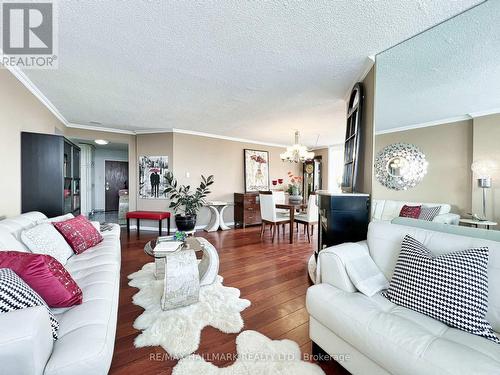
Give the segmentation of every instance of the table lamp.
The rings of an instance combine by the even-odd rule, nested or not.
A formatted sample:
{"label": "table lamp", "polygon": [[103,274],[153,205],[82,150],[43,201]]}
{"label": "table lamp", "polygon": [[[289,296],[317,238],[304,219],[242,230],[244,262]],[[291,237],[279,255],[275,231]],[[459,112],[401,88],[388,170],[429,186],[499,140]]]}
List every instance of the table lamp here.
{"label": "table lamp", "polygon": [[491,173],[496,169],[496,165],[493,161],[485,160],[478,160],[472,164],[471,168],[477,178],[478,183],[478,187],[482,188],[482,219],[486,221],[486,189],[491,188]]}

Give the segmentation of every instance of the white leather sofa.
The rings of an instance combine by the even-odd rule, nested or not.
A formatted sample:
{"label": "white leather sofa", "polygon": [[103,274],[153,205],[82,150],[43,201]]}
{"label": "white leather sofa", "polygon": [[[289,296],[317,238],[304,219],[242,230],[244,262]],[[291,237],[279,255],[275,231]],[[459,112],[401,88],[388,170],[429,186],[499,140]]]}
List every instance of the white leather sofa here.
{"label": "white leather sofa", "polygon": [[388,200],[383,200],[373,199],[371,202],[371,221],[390,221],[399,216],[401,210],[404,205],[412,206],[423,205],[432,207],[439,206],[441,207],[439,214],[433,219],[433,222],[456,225],[459,224],[460,215],[451,213],[451,205],[444,203],[433,203],[411,202]]}
{"label": "white leather sofa", "polygon": [[343,358],[339,363],[353,374],[410,374],[441,375],[500,374],[500,345],[486,339],[452,328],[427,316],[391,303],[379,293],[370,298],[359,293],[349,279],[344,266],[346,258],[354,252],[367,251],[389,281],[392,276],[404,236],[410,234],[436,254],[440,254],[476,246],[488,246],[490,250],[489,273],[489,307],[487,318],[496,332],[500,332],[500,242],[427,230],[383,222],[371,222],[366,242],[348,243],[322,250],[319,255],[320,273],[320,283],[309,288],[306,299],[307,309],[310,315],[310,339],[334,358]]}
{"label": "white leather sofa", "polygon": [[[101,243],[79,255],[73,255],[65,266],[83,292],[83,303],[72,308],[52,309],[59,322],[59,339],[53,342],[48,314],[44,307],[37,307],[0,314],[0,374],[33,375],[41,374],[52,375],[103,375],[108,373],[112,358],[116,330],[121,258],[120,235],[120,227],[116,224],[111,231],[101,233],[104,239]],[[19,240],[21,231],[32,226],[45,217],[42,213],[33,212],[0,221],[0,250],[27,250]]]}

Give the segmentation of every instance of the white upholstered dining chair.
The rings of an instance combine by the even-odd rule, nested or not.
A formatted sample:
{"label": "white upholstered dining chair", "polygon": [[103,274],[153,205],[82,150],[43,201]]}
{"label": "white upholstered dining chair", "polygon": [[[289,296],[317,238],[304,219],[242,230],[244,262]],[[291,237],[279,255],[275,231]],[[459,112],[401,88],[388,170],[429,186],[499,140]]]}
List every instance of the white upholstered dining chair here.
{"label": "white upholstered dining chair", "polygon": [[297,228],[299,223],[304,224],[304,229],[307,233],[308,241],[311,241],[310,236],[311,238],[311,229],[314,234],[314,225],[318,224],[319,211],[317,203],[317,197],[315,193],[310,193],[308,200],[307,209],[306,213],[300,213],[295,215],[294,220],[297,224]]}
{"label": "white upholstered dining chair", "polygon": [[273,243],[277,230],[279,235],[279,226],[283,224],[284,225],[290,221],[289,217],[277,212],[276,205],[276,198],[272,191],[263,191],[259,193],[260,207],[262,223],[261,226],[261,237],[262,239],[265,229],[265,225],[271,225],[272,237]]}

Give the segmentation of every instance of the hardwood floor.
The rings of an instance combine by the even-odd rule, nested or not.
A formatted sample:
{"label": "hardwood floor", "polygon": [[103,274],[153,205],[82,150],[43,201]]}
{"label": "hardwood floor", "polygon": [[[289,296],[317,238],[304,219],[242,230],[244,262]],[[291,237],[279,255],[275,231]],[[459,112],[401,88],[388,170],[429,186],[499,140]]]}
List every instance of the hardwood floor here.
{"label": "hardwood floor", "polygon": [[[249,228],[209,233],[200,231],[195,235],[205,237],[218,249],[220,258],[220,269],[219,274],[223,276],[225,285],[240,288],[242,297],[250,300],[252,304],[242,314],[245,324],[244,329],[255,330],[273,339],[291,339],[298,343],[303,353],[311,354],[311,344],[308,333],[308,316],[305,306],[305,293],[310,284],[307,272],[307,261],[316,245],[317,234],[309,244],[301,226],[294,244],[289,244],[287,235],[282,235],[272,244],[271,235],[267,230],[262,243],[260,237],[260,227]],[[127,276],[153,260],[143,252],[143,248],[146,242],[156,237],[156,233],[142,231],[139,240],[132,231],[129,239],[123,230],[122,237],[122,258],[121,287],[115,350],[110,374],[170,374],[177,361],[170,360],[161,347],[151,347],[136,349],[132,342],[139,332],[133,328],[133,321],[144,311],[131,303],[132,297],[138,290],[129,286]],[[236,353],[235,340],[237,334],[225,334],[211,327],[207,327],[202,332],[200,348],[196,353],[206,356],[207,360],[216,357],[212,362],[218,366],[226,366],[232,363],[226,359]],[[326,373],[338,375],[349,374],[341,366],[334,362],[320,364]]]}

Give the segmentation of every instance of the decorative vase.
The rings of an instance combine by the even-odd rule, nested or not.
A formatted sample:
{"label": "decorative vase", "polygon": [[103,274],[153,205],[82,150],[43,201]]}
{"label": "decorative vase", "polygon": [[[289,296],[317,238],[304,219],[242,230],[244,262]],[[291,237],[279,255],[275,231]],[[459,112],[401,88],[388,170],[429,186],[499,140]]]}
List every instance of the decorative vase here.
{"label": "decorative vase", "polygon": [[196,215],[184,215],[186,216],[179,214],[175,215],[175,221],[177,228],[178,231],[184,231],[184,232],[193,230],[195,228],[196,222]]}
{"label": "decorative vase", "polygon": [[302,202],[303,198],[300,194],[299,188],[296,186],[292,186],[291,193],[289,197],[290,204],[291,203],[298,203]]}

